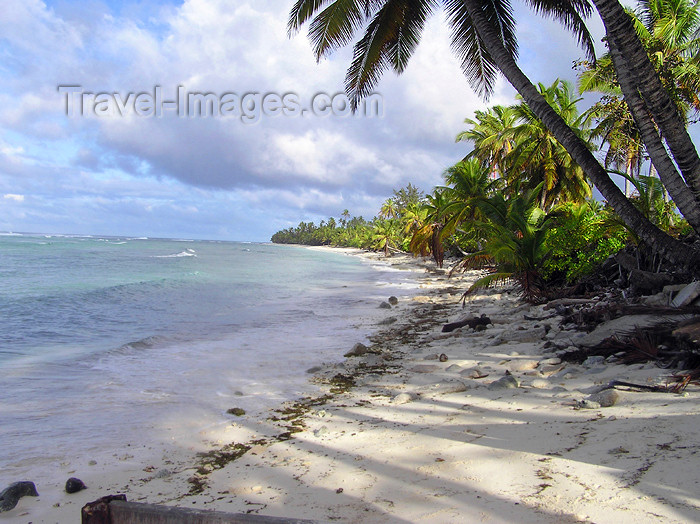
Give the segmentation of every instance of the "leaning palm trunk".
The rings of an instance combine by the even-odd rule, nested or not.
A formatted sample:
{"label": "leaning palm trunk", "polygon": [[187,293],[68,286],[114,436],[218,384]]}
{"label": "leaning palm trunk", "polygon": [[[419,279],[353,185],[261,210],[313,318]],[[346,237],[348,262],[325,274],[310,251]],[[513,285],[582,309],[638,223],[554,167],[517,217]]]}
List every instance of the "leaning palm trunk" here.
{"label": "leaning palm trunk", "polygon": [[695,195],[700,194],[700,158],[688,133],[685,125],[676,108],[662,84],[637,35],[630,18],[618,0],[592,0],[602,19],[609,39],[613,39],[616,46],[629,66],[628,70],[634,83],[638,87],[676,162],[687,184]]}
{"label": "leaning palm trunk", "polygon": [[661,253],[672,262],[683,266],[694,265],[700,262],[700,253],[689,253],[687,246],[669,236],[655,226],[635,208],[611,179],[606,171],[594,157],[586,145],[565,123],[540,94],[536,88],[518,67],[512,55],[506,50],[494,29],[485,16],[478,0],[464,0],[464,5],[488,51],[504,75],[520,94],[531,109],[542,121],[580,166],[625,223],[652,249]]}
{"label": "leaning palm trunk", "polygon": [[[693,191],[680,176],[663,143],[654,123],[649,116],[649,110],[637,87],[632,80],[633,74],[619,49],[618,38],[611,36],[608,40],[610,55],[613,61],[621,89],[647,150],[663,184],[667,189],[679,210],[683,214],[695,231],[700,232],[700,202]],[[677,110],[674,105],[672,111],[677,114]]]}
{"label": "leaning palm trunk", "polygon": [[444,248],[442,244],[441,233],[442,233],[443,225],[437,223],[434,227],[432,236],[431,240],[433,257],[438,267],[441,268],[443,267],[444,255]]}

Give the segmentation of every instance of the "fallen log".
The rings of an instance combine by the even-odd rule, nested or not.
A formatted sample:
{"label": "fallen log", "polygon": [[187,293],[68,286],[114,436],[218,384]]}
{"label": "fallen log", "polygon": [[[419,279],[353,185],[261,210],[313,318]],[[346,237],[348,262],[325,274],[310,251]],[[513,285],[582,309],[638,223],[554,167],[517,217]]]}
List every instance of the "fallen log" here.
{"label": "fallen log", "polygon": [[247,514],[237,514],[149,504],[127,502],[124,495],[103,497],[103,498],[88,504],[82,508],[82,524],[312,524],[317,521]]}
{"label": "fallen log", "polygon": [[487,316],[482,313],[481,317],[476,317],[465,319],[461,321],[445,324],[442,329],[442,332],[451,332],[457,329],[467,326],[473,329],[481,325],[485,326],[493,323]]}
{"label": "fallen log", "polygon": [[669,275],[665,273],[655,273],[638,269],[632,269],[630,273],[629,280],[631,288],[636,292],[643,293],[654,293],[662,290],[664,286],[671,284],[673,282],[673,278]]}
{"label": "fallen log", "polygon": [[561,298],[550,301],[546,304],[543,309],[547,310],[555,308],[558,306],[568,306],[579,305],[592,304],[596,302],[592,299],[580,298]]}

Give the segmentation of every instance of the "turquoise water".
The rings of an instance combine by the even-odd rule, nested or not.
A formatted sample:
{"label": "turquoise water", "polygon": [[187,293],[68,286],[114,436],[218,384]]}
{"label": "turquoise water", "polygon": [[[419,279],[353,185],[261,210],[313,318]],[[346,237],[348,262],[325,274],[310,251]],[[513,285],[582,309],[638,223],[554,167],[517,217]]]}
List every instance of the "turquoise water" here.
{"label": "turquoise water", "polygon": [[306,369],[320,363],[340,361],[345,350],[371,333],[378,317],[377,302],[413,286],[413,275],[372,266],[356,257],[286,246],[220,242],[23,235],[0,237],[0,450],[0,486],[21,478],[51,477],[61,464],[80,462],[132,439],[135,434],[154,442],[172,440],[175,424],[196,430],[225,421],[225,409],[236,405],[252,412],[261,411],[308,390]]}

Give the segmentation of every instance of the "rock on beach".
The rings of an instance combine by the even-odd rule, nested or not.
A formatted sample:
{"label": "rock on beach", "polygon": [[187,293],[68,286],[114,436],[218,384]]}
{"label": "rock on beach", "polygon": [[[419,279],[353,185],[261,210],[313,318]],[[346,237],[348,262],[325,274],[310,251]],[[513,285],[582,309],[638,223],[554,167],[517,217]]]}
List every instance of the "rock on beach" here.
{"label": "rock on beach", "polygon": [[0,493],[0,513],[3,512],[12,510],[23,496],[39,496],[34,483],[30,481],[19,481],[11,484]]}

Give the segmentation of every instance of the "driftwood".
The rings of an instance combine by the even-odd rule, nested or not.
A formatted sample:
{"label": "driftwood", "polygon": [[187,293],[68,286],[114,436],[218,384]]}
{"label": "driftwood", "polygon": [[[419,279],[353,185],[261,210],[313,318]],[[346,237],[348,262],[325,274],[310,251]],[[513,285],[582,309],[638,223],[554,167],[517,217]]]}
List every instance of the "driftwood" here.
{"label": "driftwood", "polygon": [[619,266],[628,271],[638,269],[638,262],[636,258],[628,253],[621,251],[614,256],[614,260],[619,264]]}
{"label": "driftwood", "polygon": [[673,335],[677,337],[681,337],[686,339],[695,344],[698,344],[700,341],[700,323],[697,318],[695,320],[685,324],[679,327],[673,331]]}
{"label": "driftwood", "polygon": [[442,332],[451,332],[457,329],[467,326],[473,329],[481,325],[485,326],[491,324],[492,324],[491,319],[482,314],[480,317],[469,318],[461,321],[445,324],[442,329]]}
{"label": "driftwood", "polygon": [[666,273],[655,273],[636,269],[630,271],[629,281],[631,286],[636,292],[647,292],[651,293],[659,291],[665,286],[671,284],[673,281],[673,277]]}
{"label": "driftwood", "polygon": [[547,310],[555,308],[558,306],[570,306],[577,305],[594,304],[595,301],[591,299],[581,298],[561,298],[550,301],[545,305],[543,309]]}
{"label": "driftwood", "polygon": [[317,521],[247,514],[236,514],[176,507],[127,502],[125,495],[117,495],[102,498],[83,507],[82,512],[82,524],[313,524]]}
{"label": "driftwood", "polygon": [[558,316],[557,312],[552,314],[541,317],[532,316],[528,315],[524,315],[524,319],[530,321],[542,321],[554,318]]}
{"label": "driftwood", "polygon": [[668,387],[655,385],[655,386],[644,385],[626,382],[624,381],[612,380],[605,389],[612,389],[618,386],[624,387],[653,392],[658,392],[667,393],[672,391]]}

